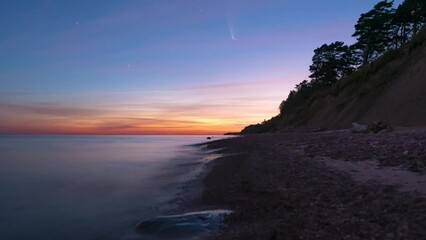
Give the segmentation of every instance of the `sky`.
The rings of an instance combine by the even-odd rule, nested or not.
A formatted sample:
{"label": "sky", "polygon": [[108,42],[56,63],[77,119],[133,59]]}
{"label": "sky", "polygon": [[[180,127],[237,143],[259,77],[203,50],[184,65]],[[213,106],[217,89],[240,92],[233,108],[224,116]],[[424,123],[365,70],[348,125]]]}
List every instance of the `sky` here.
{"label": "sky", "polygon": [[202,0],[141,0],[137,1],[99,0],[46,0],[42,1],[2,0],[0,7],[0,134],[217,134],[240,131],[244,126],[260,122],[278,114],[278,107],[295,85],[308,77],[313,50],[325,43],[340,41],[350,44],[355,41],[351,36],[360,14],[368,11],[379,1],[367,0]]}

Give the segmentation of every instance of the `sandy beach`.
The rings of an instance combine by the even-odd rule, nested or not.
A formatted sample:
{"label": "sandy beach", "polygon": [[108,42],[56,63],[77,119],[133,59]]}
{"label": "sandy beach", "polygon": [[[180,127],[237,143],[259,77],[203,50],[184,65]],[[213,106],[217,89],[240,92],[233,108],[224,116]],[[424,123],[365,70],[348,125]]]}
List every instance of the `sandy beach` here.
{"label": "sandy beach", "polygon": [[393,132],[377,134],[354,134],[347,131],[340,131],[316,133],[289,133],[250,135],[208,143],[208,149],[219,149],[225,156],[215,161],[212,169],[204,179],[205,188],[202,197],[204,204],[236,210],[226,221],[229,226],[209,239],[424,239],[426,235],[426,130],[398,130]]}

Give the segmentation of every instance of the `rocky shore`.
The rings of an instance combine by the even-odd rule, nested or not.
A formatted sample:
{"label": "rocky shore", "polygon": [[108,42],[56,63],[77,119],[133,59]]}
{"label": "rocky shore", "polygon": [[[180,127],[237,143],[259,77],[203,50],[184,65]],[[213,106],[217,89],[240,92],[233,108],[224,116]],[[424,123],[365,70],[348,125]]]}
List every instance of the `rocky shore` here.
{"label": "rocky shore", "polygon": [[345,131],[310,133],[289,133],[253,135],[211,142],[206,146],[211,149],[225,149],[220,151],[226,155],[215,161],[215,165],[204,180],[205,189],[202,198],[205,204],[231,209],[236,211],[226,219],[228,227],[209,239],[396,239],[426,239],[426,168],[426,130],[412,130],[373,134],[356,134]]}

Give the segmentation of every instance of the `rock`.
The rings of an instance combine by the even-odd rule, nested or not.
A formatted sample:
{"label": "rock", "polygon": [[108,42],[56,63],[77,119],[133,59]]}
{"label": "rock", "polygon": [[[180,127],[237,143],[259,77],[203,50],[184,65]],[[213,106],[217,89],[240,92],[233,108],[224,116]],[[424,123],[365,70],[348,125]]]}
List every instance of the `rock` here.
{"label": "rock", "polygon": [[375,121],[372,123],[368,125],[368,131],[375,133],[380,133],[384,131],[392,131],[393,129],[391,125],[386,121],[378,120],[380,121]]}
{"label": "rock", "polygon": [[211,137],[207,137],[208,140],[213,139]]}
{"label": "rock", "polygon": [[145,220],[141,222],[137,226],[137,230],[142,234],[161,238],[183,238],[198,235],[206,235],[218,231],[223,225],[223,220],[225,216],[230,214],[234,211],[228,210],[212,210],[208,211],[193,212],[179,215],[160,216]]}
{"label": "rock", "polygon": [[359,124],[355,122],[353,122],[352,125],[351,132],[354,133],[368,133],[368,126],[366,125]]}
{"label": "rock", "polygon": [[315,127],[310,130],[312,132],[320,132],[324,131],[324,128],[320,127]]}

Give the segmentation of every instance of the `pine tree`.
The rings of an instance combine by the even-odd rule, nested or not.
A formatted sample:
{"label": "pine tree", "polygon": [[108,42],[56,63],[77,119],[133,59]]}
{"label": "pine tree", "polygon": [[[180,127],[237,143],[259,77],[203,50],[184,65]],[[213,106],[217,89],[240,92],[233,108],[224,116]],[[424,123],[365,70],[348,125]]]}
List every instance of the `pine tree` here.
{"label": "pine tree", "polygon": [[353,54],[350,48],[342,42],[338,41],[327,45],[329,44],[324,44],[320,47],[314,50],[314,55],[312,59],[312,64],[309,68],[311,75],[309,76],[312,80],[311,82],[314,87],[319,88],[330,86],[334,84],[337,81],[351,73],[355,68],[355,62],[353,58]]}
{"label": "pine tree", "polygon": [[355,32],[352,36],[357,38],[357,43],[353,46],[362,53],[362,64],[364,65],[376,58],[386,51],[389,47],[391,42],[391,26],[394,10],[392,7],[393,5],[393,1],[384,0],[376,4],[372,10],[366,13],[362,14],[355,26]]}

